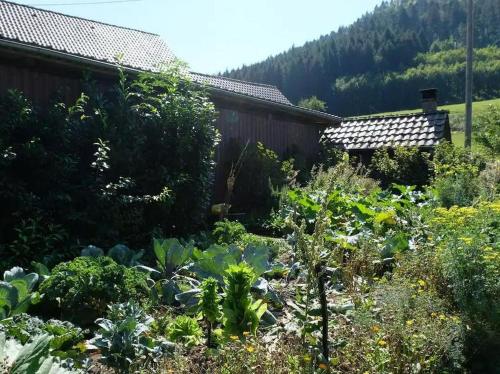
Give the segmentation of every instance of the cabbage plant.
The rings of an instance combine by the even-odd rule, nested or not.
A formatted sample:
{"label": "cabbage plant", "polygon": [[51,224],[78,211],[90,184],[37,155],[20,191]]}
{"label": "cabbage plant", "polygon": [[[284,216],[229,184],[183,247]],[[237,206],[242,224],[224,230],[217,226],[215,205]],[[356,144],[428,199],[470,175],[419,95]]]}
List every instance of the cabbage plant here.
{"label": "cabbage plant", "polygon": [[37,273],[32,273],[26,274],[22,268],[18,267],[14,267],[11,269],[4,272],[3,281],[0,281],[0,320],[18,314],[26,312],[30,305],[38,302],[40,298],[39,294],[33,290],[38,281],[39,277]]}

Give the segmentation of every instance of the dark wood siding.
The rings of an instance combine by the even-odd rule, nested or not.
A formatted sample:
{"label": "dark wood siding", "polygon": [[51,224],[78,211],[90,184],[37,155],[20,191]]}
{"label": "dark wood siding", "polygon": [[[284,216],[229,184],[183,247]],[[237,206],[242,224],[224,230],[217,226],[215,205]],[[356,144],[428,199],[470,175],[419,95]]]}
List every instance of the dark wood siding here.
{"label": "dark wood siding", "polygon": [[[282,108],[276,109],[268,104],[262,103],[255,103],[251,100],[242,97],[236,98],[214,94],[213,99],[219,114],[216,125],[222,135],[217,154],[216,189],[215,200],[219,200],[223,197],[227,172],[222,166],[229,156],[227,151],[230,144],[235,141],[245,144],[248,140],[251,143],[261,142],[281,156],[294,149],[311,158],[318,154],[320,133],[326,125],[316,124],[304,117],[299,117],[292,115]],[[0,95],[4,94],[8,89],[16,89],[22,92],[36,103],[42,106],[47,105],[51,99],[57,97],[68,104],[74,103],[81,92],[84,71],[88,69],[86,65],[71,63],[64,61],[30,56],[12,51],[1,51],[0,64]],[[108,72],[104,73],[93,69],[91,78],[108,87],[115,77]]]}

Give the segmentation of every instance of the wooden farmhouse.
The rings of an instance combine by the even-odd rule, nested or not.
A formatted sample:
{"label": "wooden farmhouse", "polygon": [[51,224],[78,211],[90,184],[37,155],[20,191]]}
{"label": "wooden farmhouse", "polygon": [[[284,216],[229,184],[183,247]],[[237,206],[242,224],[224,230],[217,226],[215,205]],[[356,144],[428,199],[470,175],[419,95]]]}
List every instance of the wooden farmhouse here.
{"label": "wooden farmhouse", "polygon": [[[160,67],[175,60],[175,56],[168,46],[158,35],[17,4],[0,0],[0,94],[4,94],[8,89],[18,89],[39,105],[47,104],[56,92],[71,104],[81,94],[83,73],[90,72],[93,80],[110,84],[117,79],[116,57],[121,56],[120,62],[129,76],[144,71],[158,71]],[[293,149],[300,151],[307,157],[313,157],[318,153],[320,137],[325,127],[338,125],[341,119],[333,115],[295,106],[274,86],[236,80],[192,72],[187,72],[191,79],[201,84],[206,85],[219,113],[217,125],[222,137],[217,156],[218,165],[223,165],[227,146],[232,142],[261,142],[281,155]],[[224,187],[225,172],[218,167],[215,185]]]}

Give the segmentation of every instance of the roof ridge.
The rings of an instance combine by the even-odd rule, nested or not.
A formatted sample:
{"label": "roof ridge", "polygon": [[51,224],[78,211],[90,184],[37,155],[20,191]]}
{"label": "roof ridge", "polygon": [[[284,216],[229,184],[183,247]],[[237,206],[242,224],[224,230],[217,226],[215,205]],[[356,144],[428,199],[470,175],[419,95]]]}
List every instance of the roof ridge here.
{"label": "roof ridge", "polygon": [[192,72],[190,73],[202,75],[207,77],[218,78],[231,81],[254,85],[256,86],[269,87],[279,89],[276,85],[267,84],[258,82],[255,82],[238,79],[226,77],[221,75],[217,75],[202,73],[196,72]]}
{"label": "roof ridge", "polygon": [[445,113],[449,114],[450,112],[447,110],[438,110],[434,112],[415,112],[396,114],[398,113],[383,115],[366,115],[347,117],[344,118],[344,122],[356,121],[356,120],[379,119],[389,118],[402,117],[407,117],[419,115],[440,113]]}
{"label": "roof ridge", "polygon": [[129,27],[121,26],[105,22],[95,20],[63,13],[51,10],[40,8],[34,6],[22,4],[7,0],[0,0],[0,3],[6,3],[21,7],[49,13],[55,14],[67,17],[78,19],[95,23],[108,26],[134,31],[155,36],[160,37],[160,35],[155,33],[150,32]]}

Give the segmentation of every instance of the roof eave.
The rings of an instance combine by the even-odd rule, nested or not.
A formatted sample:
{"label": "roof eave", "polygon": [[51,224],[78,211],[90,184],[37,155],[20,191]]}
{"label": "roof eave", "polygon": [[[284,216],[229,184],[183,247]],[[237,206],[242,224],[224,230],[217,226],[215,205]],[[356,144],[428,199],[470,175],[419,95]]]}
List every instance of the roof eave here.
{"label": "roof eave", "polygon": [[232,91],[219,88],[205,84],[204,86],[211,92],[225,96],[237,98],[251,101],[255,103],[272,107],[278,110],[310,118],[312,120],[320,124],[329,125],[340,125],[342,118],[334,115],[322,112],[311,110],[293,105],[285,104],[252,96],[239,93]]}
{"label": "roof eave", "polygon": [[[206,87],[209,91],[220,95],[238,98],[251,101],[258,104],[269,106],[282,111],[303,116],[324,125],[337,125],[341,123],[342,118],[327,113],[311,110],[292,105],[284,104],[273,101],[239,93],[232,91],[219,88],[207,84],[195,83],[199,85]],[[112,63],[88,58],[46,48],[0,38],[0,46],[17,49],[29,52],[41,54],[50,57],[63,59],[92,66],[98,69],[116,70],[119,65]],[[124,71],[138,74],[147,70],[138,69],[126,66],[120,66]]]}

